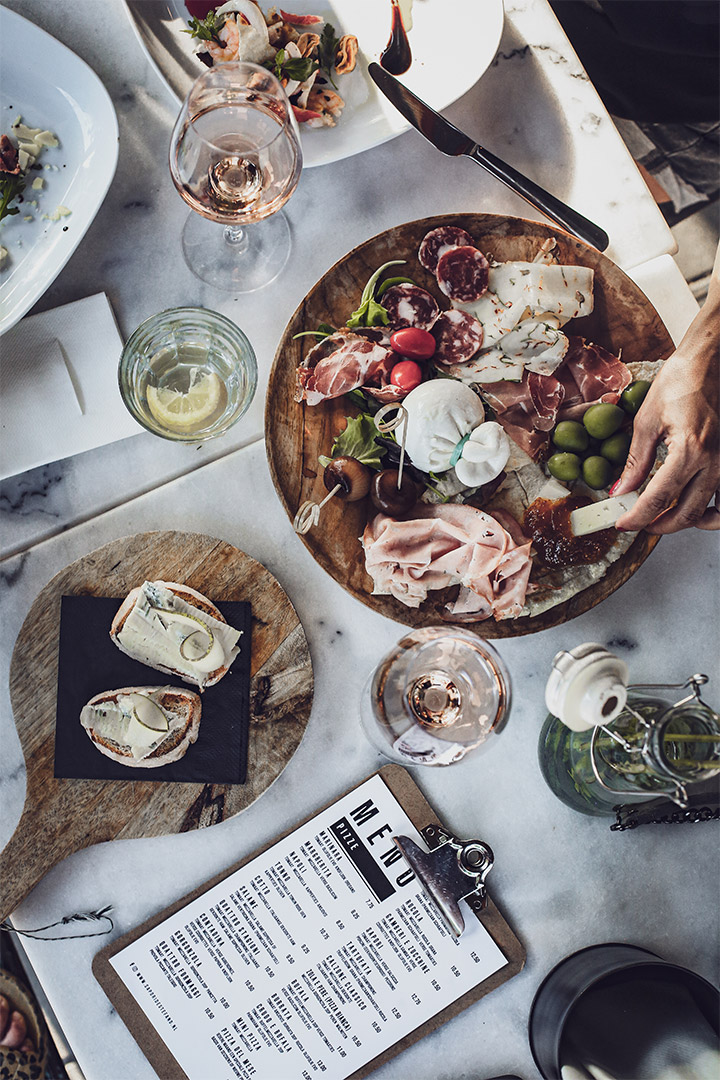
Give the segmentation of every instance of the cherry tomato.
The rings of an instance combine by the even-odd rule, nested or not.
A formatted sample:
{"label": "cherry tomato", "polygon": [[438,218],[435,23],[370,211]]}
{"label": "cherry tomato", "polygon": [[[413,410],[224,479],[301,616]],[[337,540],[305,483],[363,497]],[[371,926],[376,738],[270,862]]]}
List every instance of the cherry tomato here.
{"label": "cherry tomato", "polygon": [[390,383],[398,387],[408,393],[417,387],[422,382],[422,370],[419,365],[412,360],[401,360],[393,366],[390,375]]}
{"label": "cherry tomato", "polygon": [[397,352],[414,360],[423,360],[428,359],[434,354],[436,347],[435,339],[429,331],[416,327],[406,327],[396,331],[391,335],[390,342],[392,348]]}

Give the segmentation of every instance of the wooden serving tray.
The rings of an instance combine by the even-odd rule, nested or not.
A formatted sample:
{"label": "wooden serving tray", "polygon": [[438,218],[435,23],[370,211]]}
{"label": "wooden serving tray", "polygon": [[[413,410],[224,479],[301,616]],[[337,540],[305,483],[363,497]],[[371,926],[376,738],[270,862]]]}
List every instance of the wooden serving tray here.
{"label": "wooden serving tray", "polygon": [[[144,533],[114,541],[70,564],[43,588],[29,611],[15,645],[10,670],[10,697],[27,767],[27,792],[21,821],[2,855],[0,919],[7,916],[52,866],[76,850],[104,841],[179,833],[213,825],[242,811],[269,787],[291,759],[306,729],[313,698],[313,676],[308,644],[296,612],[277,580],[258,562],[226,542],[205,535],[168,531]],[[60,596],[78,594],[123,597],[145,578],[184,582],[214,600],[246,600],[252,608],[250,716],[247,780],[241,785],[166,783],[143,779],[136,769],[126,781],[58,779],[53,776]]]}
{"label": "wooden serving tray", "polygon": [[[416,254],[427,231],[442,225],[455,225],[468,230],[481,250],[498,261],[533,260],[546,238],[557,239],[555,253],[561,263],[590,266],[595,270],[594,311],[589,317],[572,321],[565,329],[596,342],[630,362],[667,358],[675,347],[659,315],[637,285],[603,254],[552,226],[523,219],[484,214],[441,215],[406,223],[378,235],[351,251],[320,279],[294,313],[280,341],[269,379],[265,419],[266,442],[272,480],[291,521],[304,500],[320,501],[327,494],[317,456],[329,453],[334,437],[345,428],[345,417],[359,412],[343,397],[312,406],[294,402],[295,372],[314,339],[293,337],[299,332],[315,329],[322,321],[340,328],[357,305],[367,280],[380,265],[392,259],[406,259],[406,266],[393,267],[390,273],[405,273],[437,298],[442,309],[448,306],[433,276],[421,267]],[[300,538],[319,564],[354,597],[381,614],[411,627],[448,622],[446,606],[457,592],[457,587],[430,593],[418,609],[410,609],[391,596],[372,596],[373,582],[364,569],[364,553],[358,540],[367,522],[369,500],[349,504],[333,498],[323,510],[320,525]],[[623,584],[643,562],[659,539],[643,532],[598,582],[537,616],[496,621],[488,620],[471,624],[486,638],[514,637],[559,625],[589,610]]]}

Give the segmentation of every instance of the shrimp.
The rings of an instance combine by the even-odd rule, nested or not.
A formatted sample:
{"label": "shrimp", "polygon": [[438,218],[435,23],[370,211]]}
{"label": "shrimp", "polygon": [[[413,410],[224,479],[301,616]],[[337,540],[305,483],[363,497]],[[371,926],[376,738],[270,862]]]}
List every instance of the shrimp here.
{"label": "shrimp", "polygon": [[307,97],[307,109],[321,113],[321,120],[308,121],[308,126],[314,127],[319,126],[334,126],[341,113],[345,103],[339,95],[323,86],[314,86]]}
{"label": "shrimp", "polygon": [[222,47],[212,40],[208,42],[206,48],[214,62],[221,62],[232,61],[237,57],[240,41],[238,26],[235,18],[228,18],[219,33],[219,38],[222,43]]}

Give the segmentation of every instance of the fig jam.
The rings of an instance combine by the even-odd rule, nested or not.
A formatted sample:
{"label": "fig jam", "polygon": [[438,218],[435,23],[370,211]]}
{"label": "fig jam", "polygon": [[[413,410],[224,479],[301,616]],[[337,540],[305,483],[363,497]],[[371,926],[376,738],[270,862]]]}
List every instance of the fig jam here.
{"label": "fig jam", "polygon": [[617,538],[617,531],[613,528],[605,529],[587,536],[577,537],[571,532],[570,515],[573,510],[590,504],[592,500],[584,495],[572,495],[560,500],[550,500],[539,498],[529,505],[524,513],[523,526],[525,534],[531,538],[539,561],[548,567],[559,568],[596,562],[606,554]]}

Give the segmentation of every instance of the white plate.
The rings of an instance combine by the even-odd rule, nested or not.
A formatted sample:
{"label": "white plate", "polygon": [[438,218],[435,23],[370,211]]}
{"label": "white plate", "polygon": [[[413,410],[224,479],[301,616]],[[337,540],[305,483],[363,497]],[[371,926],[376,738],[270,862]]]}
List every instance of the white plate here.
{"label": "white plate", "polygon": [[[71,256],[98,211],[114,175],[118,153],[118,127],[113,105],[103,84],[86,63],[46,32],[8,9],[0,8],[0,131],[7,134],[18,112],[27,126],[47,128],[59,137],[59,147],[44,149],[38,159],[41,170],[30,172],[19,215],[4,218],[0,226],[0,241],[10,253],[0,273],[0,334],[16,323],[51,284]],[[42,216],[52,214],[60,204],[70,209],[72,214],[54,222]],[[30,191],[32,179],[39,176],[45,181],[43,192]]]}
{"label": "white plate", "polygon": [[[343,159],[395,137],[410,126],[376,88],[367,74],[367,63],[378,58],[390,39],[391,0],[286,0],[293,13],[316,13],[329,19],[338,34],[351,33],[358,37],[360,52],[357,70],[337,80],[339,92],[347,104],[336,128],[302,129],[304,166],[311,167]],[[503,0],[414,0],[413,27],[408,35],[414,62],[401,79],[418,96],[439,111],[466,93],[493,62],[503,28]],[[127,10],[144,50],[171,92],[181,103],[193,82],[206,69],[194,55],[195,40],[182,32],[190,17],[183,0],[125,0]],[[261,0],[262,11],[268,11],[274,0]]]}

